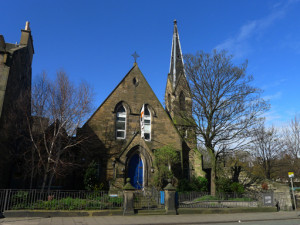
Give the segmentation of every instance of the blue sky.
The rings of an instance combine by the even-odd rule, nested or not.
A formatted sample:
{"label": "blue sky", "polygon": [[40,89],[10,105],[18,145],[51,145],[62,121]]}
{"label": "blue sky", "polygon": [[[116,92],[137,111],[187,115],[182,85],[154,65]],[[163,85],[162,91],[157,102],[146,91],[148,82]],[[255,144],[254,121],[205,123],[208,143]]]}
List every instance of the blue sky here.
{"label": "blue sky", "polygon": [[181,45],[183,53],[194,53],[199,50],[209,52],[213,49],[227,49],[229,53],[234,55],[234,61],[237,65],[248,59],[248,73],[254,76],[254,85],[264,90],[263,97],[270,100],[271,110],[265,115],[269,124],[274,124],[279,126],[289,121],[295,113],[300,113],[299,97],[300,93],[300,0],[281,0],[276,1],[250,0],[171,1],[167,0],[137,1],[129,0],[93,1],[59,0],[44,1],[36,0],[20,1],[1,1],[0,33],[4,35],[6,42],[15,43],[20,41],[20,30],[24,28],[26,20],[30,21],[30,25],[34,41],[35,54],[32,67],[34,76],[45,70],[49,76],[55,76],[56,71],[63,68],[75,83],[84,80],[91,84],[95,92],[95,107],[98,107],[131,68],[134,61],[131,55],[135,50],[139,54],[138,65],[159,99],[163,103],[164,92],[169,65],[173,27],[173,20],[177,18]]}

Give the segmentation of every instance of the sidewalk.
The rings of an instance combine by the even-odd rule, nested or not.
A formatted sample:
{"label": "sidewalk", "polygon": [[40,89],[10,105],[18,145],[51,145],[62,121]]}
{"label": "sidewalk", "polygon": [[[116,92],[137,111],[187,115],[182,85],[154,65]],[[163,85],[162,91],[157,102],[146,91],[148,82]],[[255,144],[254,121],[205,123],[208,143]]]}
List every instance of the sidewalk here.
{"label": "sidewalk", "polygon": [[166,215],[161,215],[143,216],[139,215],[131,216],[112,216],[90,217],[64,217],[42,218],[8,218],[0,219],[0,224],[3,225],[80,225],[94,225],[98,224],[105,225],[126,225],[141,224],[145,225],[156,224],[201,224],[234,222],[243,221],[241,222],[253,221],[276,220],[295,219],[299,219],[299,225],[300,223],[300,211],[293,211],[291,212],[281,212],[259,213],[245,213],[223,214],[204,214],[178,215],[174,216]]}

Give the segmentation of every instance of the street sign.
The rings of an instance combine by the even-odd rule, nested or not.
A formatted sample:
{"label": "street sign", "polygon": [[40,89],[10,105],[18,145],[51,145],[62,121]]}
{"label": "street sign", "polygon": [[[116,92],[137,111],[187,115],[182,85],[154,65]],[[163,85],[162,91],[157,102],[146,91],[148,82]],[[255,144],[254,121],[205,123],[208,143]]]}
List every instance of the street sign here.
{"label": "street sign", "polygon": [[269,192],[270,193],[263,193],[263,204],[266,206],[273,206],[273,193]]}
{"label": "street sign", "polygon": [[294,178],[294,172],[288,172],[289,179],[290,178]]}

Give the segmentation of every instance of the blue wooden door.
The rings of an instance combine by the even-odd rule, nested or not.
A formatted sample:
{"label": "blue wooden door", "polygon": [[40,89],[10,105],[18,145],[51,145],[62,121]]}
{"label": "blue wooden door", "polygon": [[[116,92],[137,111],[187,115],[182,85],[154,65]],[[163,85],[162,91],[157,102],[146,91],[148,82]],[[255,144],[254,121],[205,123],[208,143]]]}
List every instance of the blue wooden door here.
{"label": "blue wooden door", "polygon": [[138,154],[136,154],[132,156],[129,163],[128,174],[129,172],[128,176],[131,180],[131,184],[137,189],[141,189],[143,186],[143,164],[142,160]]}

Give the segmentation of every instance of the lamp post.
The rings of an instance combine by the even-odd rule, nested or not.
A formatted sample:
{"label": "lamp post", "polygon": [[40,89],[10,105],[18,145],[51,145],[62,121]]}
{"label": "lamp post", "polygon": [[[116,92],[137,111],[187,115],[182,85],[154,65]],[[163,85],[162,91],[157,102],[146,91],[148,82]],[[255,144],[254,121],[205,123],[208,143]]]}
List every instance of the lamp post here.
{"label": "lamp post", "polygon": [[288,175],[290,179],[291,183],[292,192],[294,205],[294,210],[296,210],[296,203],[294,191],[293,182],[294,172],[288,172]]}

